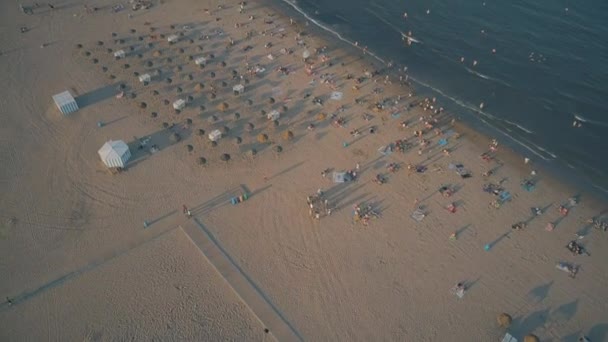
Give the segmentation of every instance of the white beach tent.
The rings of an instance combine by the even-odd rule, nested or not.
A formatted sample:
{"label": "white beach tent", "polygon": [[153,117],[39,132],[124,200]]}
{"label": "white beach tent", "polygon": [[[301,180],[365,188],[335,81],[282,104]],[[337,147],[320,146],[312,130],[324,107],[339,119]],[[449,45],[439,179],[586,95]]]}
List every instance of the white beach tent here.
{"label": "white beach tent", "polygon": [[76,111],[79,109],[77,104],[75,100],[68,90],[61,93],[54,95],[53,98],[54,101],[59,110],[65,115]]}
{"label": "white beach tent", "polygon": [[131,156],[131,153],[128,146],[124,141],[120,140],[114,141],[110,140],[101,147],[98,152],[103,163],[109,168],[118,167],[124,168]]}

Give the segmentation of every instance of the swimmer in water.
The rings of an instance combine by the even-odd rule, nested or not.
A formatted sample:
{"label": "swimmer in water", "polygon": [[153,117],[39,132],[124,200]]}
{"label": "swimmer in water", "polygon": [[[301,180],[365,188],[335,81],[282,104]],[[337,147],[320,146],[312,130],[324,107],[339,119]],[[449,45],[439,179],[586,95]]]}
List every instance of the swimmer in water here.
{"label": "swimmer in water", "polygon": [[406,19],[407,19],[408,15],[407,12],[404,12],[403,14],[403,18]]}
{"label": "swimmer in water", "polygon": [[427,9],[426,13],[427,15],[430,14],[430,9]]}
{"label": "swimmer in water", "polygon": [[494,54],[496,54],[496,50],[494,47],[492,50],[493,55]]}
{"label": "swimmer in water", "polygon": [[464,57],[461,57],[460,60],[461,63],[464,63],[465,59]]}
{"label": "swimmer in water", "polygon": [[479,106],[480,109],[483,109],[484,107],[484,102],[481,102]]}
{"label": "swimmer in water", "polygon": [[475,60],[474,60],[472,65],[475,66],[477,65],[477,61]]}

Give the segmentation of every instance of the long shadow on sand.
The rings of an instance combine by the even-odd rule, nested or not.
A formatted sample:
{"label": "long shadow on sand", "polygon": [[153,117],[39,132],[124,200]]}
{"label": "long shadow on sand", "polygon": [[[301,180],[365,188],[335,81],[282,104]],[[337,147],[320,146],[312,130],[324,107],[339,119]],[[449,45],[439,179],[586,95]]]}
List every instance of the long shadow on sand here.
{"label": "long shadow on sand", "polygon": [[83,108],[87,106],[92,105],[105,100],[114,96],[117,92],[118,83],[108,85],[91,91],[87,93],[80,95],[75,98],[77,104],[79,108]]}
{"label": "long shadow on sand", "polygon": [[211,231],[196,218],[194,218],[194,221],[198,226],[221,252],[230,263],[256,292],[290,330],[300,341],[304,340],[303,338],[293,325],[289,322],[285,316],[266,294],[257,284],[241,267],[237,262],[220,243]]}

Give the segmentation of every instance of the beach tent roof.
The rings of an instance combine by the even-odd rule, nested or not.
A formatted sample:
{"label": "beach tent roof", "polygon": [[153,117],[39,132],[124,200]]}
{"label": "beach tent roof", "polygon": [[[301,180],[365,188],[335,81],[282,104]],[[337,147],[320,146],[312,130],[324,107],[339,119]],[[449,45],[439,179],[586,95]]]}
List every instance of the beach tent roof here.
{"label": "beach tent roof", "polygon": [[103,161],[112,157],[117,157],[119,158],[128,153],[129,153],[129,149],[127,144],[123,140],[118,140],[114,141],[110,140],[103,145],[98,152]]}

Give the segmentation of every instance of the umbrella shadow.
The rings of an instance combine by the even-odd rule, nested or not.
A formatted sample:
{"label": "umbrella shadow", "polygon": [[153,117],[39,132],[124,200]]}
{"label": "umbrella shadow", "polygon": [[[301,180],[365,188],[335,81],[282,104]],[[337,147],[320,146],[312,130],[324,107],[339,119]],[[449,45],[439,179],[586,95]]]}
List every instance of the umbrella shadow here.
{"label": "umbrella shadow", "polygon": [[575,300],[570,302],[562,305],[557,308],[552,314],[555,318],[565,321],[569,321],[573,318],[576,313],[578,309],[578,304],[579,300],[577,299]]}
{"label": "umbrella shadow", "polygon": [[534,299],[538,302],[540,302],[545,299],[548,295],[549,291],[553,284],[553,281],[552,281],[545,284],[540,285],[532,289],[528,294],[528,296]]}
{"label": "umbrella shadow", "polygon": [[515,319],[511,325],[511,330],[516,338],[518,336],[522,336],[533,332],[537,329],[545,325],[549,317],[550,309],[546,308],[534,312],[524,317]]}

